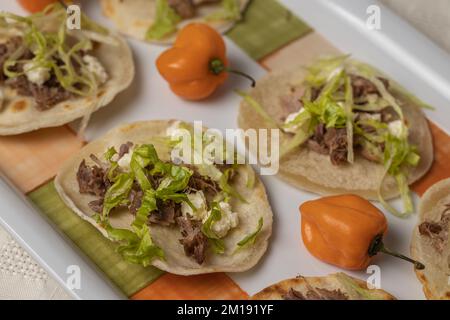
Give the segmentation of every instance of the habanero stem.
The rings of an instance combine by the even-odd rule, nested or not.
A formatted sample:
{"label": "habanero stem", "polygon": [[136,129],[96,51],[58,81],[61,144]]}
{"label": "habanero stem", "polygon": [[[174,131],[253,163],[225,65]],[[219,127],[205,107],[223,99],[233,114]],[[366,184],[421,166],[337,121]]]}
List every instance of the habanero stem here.
{"label": "habanero stem", "polygon": [[392,251],[384,246],[384,244],[382,240],[382,235],[380,234],[375,237],[372,242],[368,250],[368,252],[369,256],[373,256],[380,252],[399,258],[414,264],[415,269],[420,270],[421,270],[425,269],[425,265],[418,261],[412,259],[406,256]]}
{"label": "habanero stem", "polygon": [[238,75],[246,78],[251,81],[251,86],[255,88],[256,82],[254,78],[253,78],[249,75],[243,72],[226,67],[223,62],[219,59],[215,58],[217,59],[212,59],[209,64],[209,68],[212,73],[216,75],[217,75],[223,72],[226,72]]}

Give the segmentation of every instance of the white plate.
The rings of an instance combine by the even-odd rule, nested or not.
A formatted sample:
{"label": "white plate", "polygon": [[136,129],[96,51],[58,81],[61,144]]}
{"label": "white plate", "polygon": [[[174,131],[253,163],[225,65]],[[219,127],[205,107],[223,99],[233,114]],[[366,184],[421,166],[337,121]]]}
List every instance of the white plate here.
{"label": "white plate", "polygon": [[[350,52],[360,59],[376,65],[413,92],[437,108],[435,112],[428,112],[428,116],[449,132],[450,120],[444,111],[450,100],[450,71],[449,56],[427,39],[375,1],[358,0],[336,1],[313,1],[283,0],[284,4],[291,9],[344,52]],[[136,63],[136,78],[131,88],[119,97],[109,106],[94,114],[86,135],[92,140],[118,124],[137,120],[178,118],[190,121],[201,120],[209,127],[223,129],[236,127],[237,107],[240,100],[232,89],[245,89],[248,85],[247,81],[232,76],[216,97],[201,103],[192,103],[181,100],[172,94],[155,69],[154,60],[164,48],[130,40]],[[340,270],[312,258],[304,247],[300,238],[299,204],[316,196],[297,190],[273,177],[263,177],[271,202],[275,217],[273,234],[268,252],[258,266],[243,274],[229,274],[250,295],[277,281],[299,275],[322,275]],[[73,263],[82,267],[82,285],[80,290],[72,290],[73,295],[78,298],[120,298],[121,296],[85,258],[82,254],[48,225],[47,221],[23,203],[23,198],[19,197],[0,184],[2,203],[8,205],[0,213],[0,221],[13,235],[60,283],[65,284],[67,266]],[[373,261],[381,268],[381,286],[401,299],[423,299],[421,288],[410,265],[389,257],[378,258]],[[398,219],[387,214],[391,229],[385,241],[391,248],[409,254],[409,241],[416,217],[405,220]],[[234,44],[227,39],[228,52],[233,66],[249,73],[258,78],[266,72]],[[382,30],[370,31],[365,28],[366,10],[367,6],[374,3],[382,7]],[[88,14],[109,25],[101,15],[96,3],[84,1],[84,9]],[[22,12],[14,2],[0,4],[2,10]],[[365,279],[369,275],[363,272],[355,272],[355,276]]]}

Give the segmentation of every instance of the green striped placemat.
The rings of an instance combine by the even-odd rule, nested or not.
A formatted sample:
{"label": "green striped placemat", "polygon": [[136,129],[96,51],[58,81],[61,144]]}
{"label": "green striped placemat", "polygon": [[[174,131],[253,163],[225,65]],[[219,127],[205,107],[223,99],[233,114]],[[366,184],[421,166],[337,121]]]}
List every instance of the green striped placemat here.
{"label": "green striped placemat", "polygon": [[102,234],[89,223],[83,220],[64,204],[60,198],[52,181],[34,191],[28,195],[31,200],[37,207],[42,212],[51,220],[56,227],[70,238],[127,296],[130,296],[160,276],[163,272],[155,268],[151,267],[146,268],[125,262],[115,250],[116,246],[110,241],[101,235]]}
{"label": "green striped placemat", "polygon": [[258,60],[280,48],[290,42],[304,35],[312,30],[312,29],[283,6],[275,0],[252,0],[249,5],[247,10],[244,15],[243,20],[226,34],[253,59]]}

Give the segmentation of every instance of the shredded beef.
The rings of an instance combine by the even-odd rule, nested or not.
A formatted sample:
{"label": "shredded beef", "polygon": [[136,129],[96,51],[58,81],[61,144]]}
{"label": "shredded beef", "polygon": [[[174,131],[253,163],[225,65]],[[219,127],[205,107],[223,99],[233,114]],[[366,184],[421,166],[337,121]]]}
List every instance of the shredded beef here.
{"label": "shredded beef", "polygon": [[103,197],[108,187],[108,183],[106,177],[106,171],[100,167],[95,165],[91,167],[86,165],[85,159],[80,164],[77,174],[77,179],[79,187],[79,192],[83,194],[91,194],[96,196]]}
{"label": "shredded beef", "polygon": [[29,81],[25,75],[21,75],[14,78],[7,79],[6,84],[12,88],[17,90],[20,95],[29,96],[33,97],[36,103],[36,108],[41,111],[47,110],[51,108],[57,104],[63,101],[70,99],[73,95],[72,93],[65,90],[60,84],[57,80],[55,75],[52,75],[50,79],[40,86]]}
{"label": "shredded beef", "polygon": [[381,121],[385,123],[388,123],[397,120],[401,119],[400,118],[398,114],[394,109],[394,108],[389,106],[381,110],[380,115],[381,113]]}
{"label": "shredded beef", "polygon": [[194,5],[197,6],[202,4],[213,3],[217,3],[221,1],[222,0],[192,0]]}
{"label": "shredded beef", "polygon": [[440,220],[436,222],[434,221],[425,221],[421,223],[418,227],[420,234],[431,239],[432,246],[440,253],[442,253],[448,240],[448,235],[450,227],[450,204],[447,204],[443,212]]}
{"label": "shredded beef", "polygon": [[212,180],[207,177],[201,175],[197,172],[194,169],[194,172],[189,181],[188,187],[194,190],[198,191],[202,190],[204,194],[207,199],[211,199],[215,197],[219,191],[219,187],[216,182]]}
{"label": "shredded beef", "polygon": [[193,221],[184,216],[180,216],[175,220],[180,228],[181,233],[183,237],[180,241],[184,248],[185,254],[190,257],[194,258],[198,264],[202,264],[205,259],[208,240],[201,230],[201,223],[199,222]]}
{"label": "shredded beef", "polygon": [[306,293],[306,295],[292,288],[288,292],[287,294],[283,296],[283,300],[348,300],[348,296],[338,289],[336,290],[331,290],[320,288],[314,288],[310,287]]}
{"label": "shredded beef", "polygon": [[[370,94],[379,94],[378,90],[374,84],[370,81],[369,80],[359,76],[351,75],[351,80],[354,98],[358,98],[366,96]],[[381,78],[377,78],[385,85],[386,89],[389,87],[389,82],[387,79],[383,78],[379,77]]]}
{"label": "shredded beef", "polygon": [[158,200],[157,203],[158,210],[151,213],[149,217],[149,222],[154,224],[158,224],[164,226],[170,226],[175,224],[175,219],[181,215],[181,206],[173,201],[164,201]]}
{"label": "shredded beef", "polygon": [[130,192],[129,197],[129,205],[128,207],[130,211],[133,215],[136,214],[137,210],[141,207],[143,195],[144,194],[143,191],[139,190],[132,189]]}
{"label": "shredded beef", "polygon": [[282,297],[285,300],[307,300],[307,298],[300,292],[292,288],[288,291],[289,292]]}
{"label": "shredded beef", "polygon": [[341,291],[339,289],[333,290],[324,289],[320,288],[316,288],[316,290],[319,294],[320,295],[322,300],[348,300],[348,297]]}
{"label": "shredded beef", "polygon": [[195,16],[195,7],[192,0],[168,0],[169,6],[180,16],[184,19],[189,18],[191,18]]}
{"label": "shredded beef", "polygon": [[329,149],[327,145],[325,144],[324,137],[326,130],[325,125],[323,124],[318,124],[315,129],[313,136],[308,140],[307,145],[310,149],[318,153],[327,155],[328,153],[329,155]]}
{"label": "shredded beef", "polygon": [[103,198],[99,198],[101,199],[94,200],[88,203],[88,205],[90,208],[92,210],[97,213],[101,213],[103,209],[103,204],[104,200]]}
{"label": "shredded beef", "polygon": [[318,124],[315,129],[313,136],[307,141],[307,147],[315,152],[322,154],[330,155],[330,160],[334,165],[338,165],[343,164],[347,162],[347,137],[345,128],[326,128],[324,124]]}
{"label": "shredded beef", "polygon": [[347,136],[345,128],[338,128],[340,129],[332,128],[328,128],[324,136],[324,143],[328,146],[330,153],[330,159],[333,165],[338,165],[343,164],[347,162]]}
{"label": "shredded beef", "polygon": [[130,149],[131,147],[132,149],[133,143],[129,141],[126,143],[121,145],[119,149],[119,152],[118,156],[120,160],[124,155],[129,153]]}
{"label": "shredded beef", "polygon": [[20,37],[11,37],[7,42],[0,44],[0,82],[6,81],[6,77],[3,73],[3,65],[4,63],[12,53],[13,53],[21,46],[22,42],[22,38]]}

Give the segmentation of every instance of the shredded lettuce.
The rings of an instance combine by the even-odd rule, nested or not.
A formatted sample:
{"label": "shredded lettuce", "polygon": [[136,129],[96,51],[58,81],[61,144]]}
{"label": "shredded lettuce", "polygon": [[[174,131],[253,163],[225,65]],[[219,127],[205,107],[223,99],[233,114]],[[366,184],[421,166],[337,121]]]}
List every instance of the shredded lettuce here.
{"label": "shredded lettuce", "polygon": [[308,73],[305,79],[306,84],[312,87],[322,87],[328,80],[331,74],[336,70],[341,67],[344,61],[348,59],[349,55],[340,55],[342,56],[330,57],[321,59],[307,68]]}
{"label": "shredded lettuce", "polygon": [[229,21],[236,21],[240,19],[241,18],[240,5],[239,0],[222,0],[221,7],[221,9],[211,14],[205,18],[208,21],[224,20]]}
{"label": "shredded lettuce", "polygon": [[368,289],[362,287],[353,279],[344,273],[341,272],[336,274],[337,277],[340,282],[346,287],[348,291],[353,291],[357,293],[358,295],[366,300],[380,300],[383,298],[378,296],[376,291]]}
{"label": "shredded lettuce", "polygon": [[353,101],[353,92],[351,82],[351,78],[348,76],[346,76],[345,81],[345,104],[346,122],[347,144],[347,161],[352,164],[354,161],[353,133],[353,125],[354,127],[353,118],[353,113],[352,109],[354,104]]}
{"label": "shredded lettuce", "polygon": [[232,167],[230,168],[225,169],[219,181],[219,186],[225,194],[229,197],[233,197],[238,199],[243,202],[247,203],[247,202],[244,197],[237,192],[231,185],[229,182],[231,176],[233,175],[235,168]]}
{"label": "shredded lettuce", "polygon": [[262,117],[263,117],[266,122],[269,126],[274,128],[278,128],[278,126],[276,122],[267,113],[255,99],[247,93],[242,91],[236,90],[236,93],[241,96],[244,100],[250,106]]}
{"label": "shredded lettuce", "polygon": [[215,253],[220,254],[224,253],[225,246],[223,241],[216,235],[212,229],[213,224],[218,221],[222,218],[221,208],[217,202],[211,202],[211,210],[210,214],[206,220],[203,224],[201,228],[202,233],[207,237]]}
{"label": "shredded lettuce", "polygon": [[106,191],[104,199],[102,215],[102,219],[104,222],[107,218],[111,210],[118,206],[128,203],[128,196],[130,192],[133,185],[134,179],[133,175],[129,173],[122,173],[117,176],[115,181],[113,185]]}
{"label": "shredded lettuce", "polygon": [[294,137],[290,139],[285,143],[282,144],[280,150],[280,158],[282,158],[287,154],[293,150],[301,145],[308,140],[311,134],[311,131],[313,127],[310,120],[308,124],[308,129],[304,129],[298,130]]}
{"label": "shredded lettuce", "polygon": [[237,243],[238,248],[242,248],[246,246],[254,244],[255,241],[263,226],[263,224],[264,222],[262,217],[260,217],[258,221],[258,224],[256,230],[242,239],[242,240]]}
{"label": "shredded lettuce", "polygon": [[158,157],[155,149],[153,145],[146,144],[138,147],[134,150],[131,159],[130,163],[130,167],[135,177],[143,191],[151,189],[151,185],[146,175],[145,168],[150,164],[154,164],[160,161]]}
{"label": "shredded lettuce", "polygon": [[163,250],[154,244],[151,237],[148,226],[144,224],[139,228],[133,226],[133,231],[125,229],[117,229],[110,226],[106,228],[108,235],[112,240],[121,243],[117,249],[117,250],[126,261],[131,263],[144,265],[144,267],[149,266],[154,259],[164,259],[165,256]]}
{"label": "shredded lettuce", "polygon": [[147,31],[145,36],[147,40],[159,40],[173,33],[177,30],[177,25],[182,19],[170,6],[167,0],[156,0],[156,14],[154,22]]}
{"label": "shredded lettuce", "polygon": [[[416,148],[409,144],[406,138],[400,139],[390,134],[386,134],[384,154],[385,175],[381,179],[378,192],[378,198],[384,207],[395,215],[401,217],[406,217],[413,212],[413,205],[410,194],[407,177],[406,177],[403,166],[405,163],[411,166],[417,166],[420,159],[420,157],[417,153]],[[395,178],[403,201],[404,211],[400,212],[385,201],[382,194],[381,188],[386,175],[387,173]]]}
{"label": "shredded lettuce", "polygon": [[157,203],[156,194],[154,190],[152,189],[149,189],[145,190],[141,205],[139,209],[137,210],[135,219],[132,224],[132,226],[139,228],[140,228],[147,222],[149,214],[153,211],[157,210]]}

